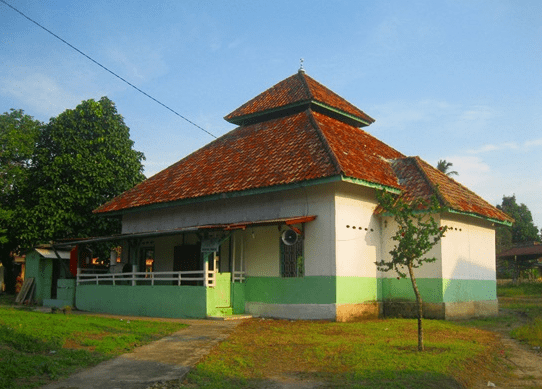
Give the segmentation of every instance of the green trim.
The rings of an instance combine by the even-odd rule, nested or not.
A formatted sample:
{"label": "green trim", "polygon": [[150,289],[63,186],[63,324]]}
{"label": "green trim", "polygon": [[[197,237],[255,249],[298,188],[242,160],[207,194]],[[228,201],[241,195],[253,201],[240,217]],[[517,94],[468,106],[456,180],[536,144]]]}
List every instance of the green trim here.
{"label": "green trim", "polygon": [[401,192],[399,189],[364,180],[342,175],[335,175],[333,176],[287,184],[260,188],[250,189],[242,191],[223,193],[195,198],[186,199],[169,202],[152,204],[123,210],[98,213],[98,214],[106,217],[126,214],[144,211],[150,211],[170,207],[202,203],[203,202],[247,196],[271,193],[293,189],[301,188],[337,182],[347,182],[371,188],[384,190],[398,194]]}
{"label": "green trim", "polygon": [[262,116],[266,116],[271,115],[278,112],[291,110],[297,108],[305,106],[309,107],[312,101],[310,100],[304,100],[288,104],[283,106],[272,108],[262,111],[260,111],[249,114],[238,116],[231,118],[225,120],[233,124],[238,125],[242,125],[248,122],[252,121],[252,119],[257,118]]}
{"label": "green trim", "polygon": [[241,197],[246,196],[263,194],[318,185],[342,181],[342,175],[334,175],[336,176],[327,177],[288,184],[259,188],[251,189],[240,191],[223,193],[195,198],[191,198],[168,202],[162,203],[157,203],[123,210],[98,213],[99,215],[106,216],[113,216],[144,211],[150,211],[169,207],[194,204],[210,201]]}
{"label": "green trim", "polygon": [[339,109],[313,99],[305,100],[299,101],[282,106],[269,109],[231,118],[225,119],[230,123],[238,125],[241,125],[252,122],[255,118],[269,116],[279,112],[292,110],[306,106],[308,109],[312,105],[318,106],[341,116],[343,116],[357,124],[361,127],[368,126],[374,122],[367,121],[359,117]]}
{"label": "green trim", "polygon": [[341,181],[346,182],[352,183],[358,185],[376,189],[384,190],[395,194],[400,194],[401,190],[399,189],[384,185],[368,181],[361,179],[345,176],[341,176]]}
{"label": "green trim", "polygon": [[369,122],[360,118],[360,117],[350,114],[344,111],[337,108],[335,108],[324,103],[314,100],[312,100],[311,103],[318,106],[326,109],[335,113],[346,117],[352,120],[365,126],[369,126],[373,122]]}
{"label": "green trim", "polygon": [[504,221],[488,217],[483,216],[472,212],[468,212],[456,210],[451,208],[446,210],[450,213],[463,215],[470,216],[486,220],[491,222],[496,223],[507,226],[512,226],[513,223],[509,221]]}

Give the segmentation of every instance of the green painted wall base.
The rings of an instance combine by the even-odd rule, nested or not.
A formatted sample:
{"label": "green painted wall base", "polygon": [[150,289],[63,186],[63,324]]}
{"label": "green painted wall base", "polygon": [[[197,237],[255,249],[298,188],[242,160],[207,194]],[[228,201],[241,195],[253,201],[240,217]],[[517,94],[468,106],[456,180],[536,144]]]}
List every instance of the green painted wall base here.
{"label": "green painted wall base", "polygon": [[231,285],[232,297],[232,304],[233,314],[245,314],[245,283],[234,283]]}
{"label": "green painted wall base", "polygon": [[[423,303],[423,317],[430,319],[448,320],[453,319],[466,319],[470,318],[494,316],[498,314],[498,300],[489,300],[487,301],[475,301],[444,303]],[[407,302],[389,301],[383,303],[383,315],[386,317],[392,317],[415,318],[418,316],[417,309],[417,304],[414,302]]]}
{"label": "green painted wall base", "polygon": [[200,286],[123,286],[101,285],[78,285],[76,291],[76,308],[85,311],[137,316],[180,318],[205,318],[207,314],[206,310],[207,288]]}
{"label": "green painted wall base", "polygon": [[43,306],[46,307],[53,307],[61,309],[65,308],[66,306],[73,307],[73,301],[69,300],[53,299],[44,299],[43,302]]}

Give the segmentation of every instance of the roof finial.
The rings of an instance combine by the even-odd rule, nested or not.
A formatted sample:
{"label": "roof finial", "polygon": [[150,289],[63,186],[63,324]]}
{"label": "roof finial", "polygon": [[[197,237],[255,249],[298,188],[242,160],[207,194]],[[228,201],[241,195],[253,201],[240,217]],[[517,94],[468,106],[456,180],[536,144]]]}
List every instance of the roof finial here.
{"label": "roof finial", "polygon": [[304,73],[305,73],[305,68],[304,70],[303,65],[304,59],[302,58],[300,58],[300,65],[299,72]]}

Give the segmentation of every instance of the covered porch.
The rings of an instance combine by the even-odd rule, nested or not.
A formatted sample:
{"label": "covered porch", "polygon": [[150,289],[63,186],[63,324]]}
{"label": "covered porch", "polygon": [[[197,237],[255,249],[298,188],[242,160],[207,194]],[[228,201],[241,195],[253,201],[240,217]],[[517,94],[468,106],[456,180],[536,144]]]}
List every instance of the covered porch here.
{"label": "covered porch", "polygon": [[[142,316],[180,318],[226,317],[245,313],[245,258],[247,242],[243,237],[246,231],[276,225],[280,228],[305,221],[305,218],[282,218],[270,220],[190,227],[168,230],[142,232],[56,243],[57,247],[73,247],[71,264],[76,266],[76,277],[75,306],[81,310],[106,313]],[[108,261],[96,259],[89,247],[102,243],[112,247]]]}

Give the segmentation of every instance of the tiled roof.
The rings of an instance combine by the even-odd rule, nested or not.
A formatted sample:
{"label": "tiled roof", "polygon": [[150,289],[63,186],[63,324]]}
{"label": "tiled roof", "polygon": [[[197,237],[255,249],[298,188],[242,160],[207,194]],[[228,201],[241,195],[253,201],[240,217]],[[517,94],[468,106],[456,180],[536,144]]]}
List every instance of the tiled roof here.
{"label": "tiled roof", "polygon": [[398,188],[392,169],[382,158],[396,158],[404,156],[360,129],[321,114],[307,110],[284,117],[240,127],[214,141],[98,208],[95,212],[112,212],[138,207],[206,196],[262,188],[342,175]]}
{"label": "tiled roof", "polygon": [[509,222],[514,221],[508,215],[496,208],[474,193],[445,174],[430,165],[418,157],[407,157],[409,158],[398,159],[391,162],[400,184],[403,188],[402,199],[409,204],[417,199],[429,200],[435,193],[441,204],[453,210],[495,220]]}
{"label": "tiled roof", "polygon": [[[98,213],[115,212],[190,199],[197,199],[252,190],[257,190],[333,177],[344,177],[360,180],[370,186],[382,186],[399,190],[408,202],[418,198],[429,199],[436,192],[442,203],[453,210],[495,220],[511,222],[509,217],[463,186],[417,157],[407,157],[359,128],[361,122],[349,120],[353,117],[370,124],[373,119],[300,71],[261,94],[227,116],[227,120],[244,124],[210,143],[95,210]],[[249,121],[242,118],[253,117]],[[273,115],[265,114],[272,111]]]}
{"label": "tiled roof", "polygon": [[307,75],[302,71],[299,72],[273,86],[229,114],[224,119],[235,124],[244,124],[248,122],[257,120],[261,117],[264,121],[268,115],[272,113],[276,114],[279,111],[298,107],[302,110],[306,109],[312,103],[319,103],[318,107],[332,112],[340,119],[346,120],[352,125],[354,121],[359,127],[369,125],[375,121],[362,111],[341,97]]}

